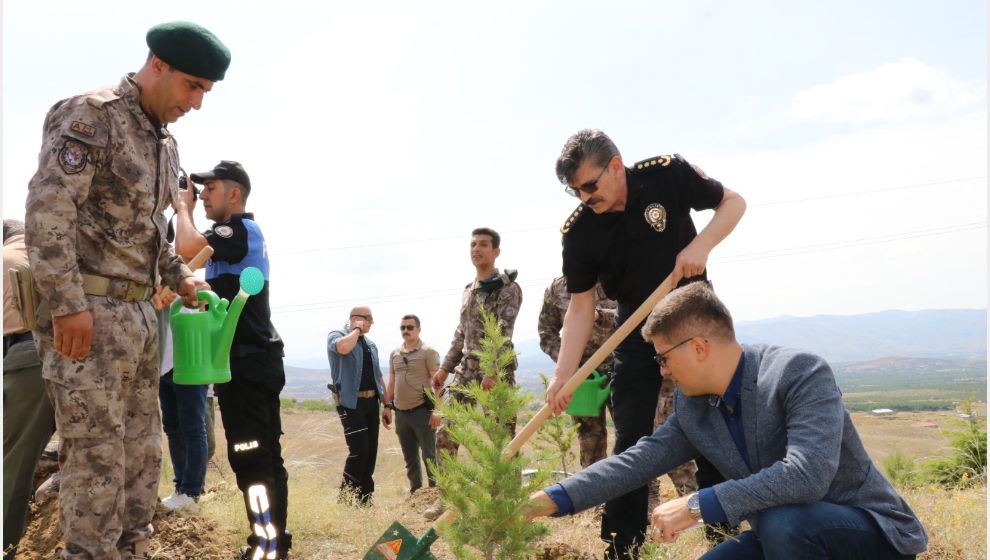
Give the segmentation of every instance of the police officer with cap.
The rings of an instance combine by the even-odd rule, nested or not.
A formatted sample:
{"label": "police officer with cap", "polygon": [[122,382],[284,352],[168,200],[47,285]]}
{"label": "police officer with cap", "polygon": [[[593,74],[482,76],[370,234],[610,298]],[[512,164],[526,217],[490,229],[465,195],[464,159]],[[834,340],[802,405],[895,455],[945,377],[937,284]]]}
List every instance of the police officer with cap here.
{"label": "police officer with cap", "polygon": [[180,190],[180,198],[176,205],[177,221],[176,249],[184,258],[192,258],[208,244],[214,251],[206,266],[206,279],[218,295],[232,301],[239,291],[239,274],[250,265],[261,270],[266,280],[262,291],[248,299],[237,324],[230,353],[231,382],[213,386],[218,399],[228,447],[228,459],[244,497],[251,534],[241,553],[243,558],[286,558],[291,547],[291,534],[286,529],[288,493],[288,476],[281,453],[280,391],[285,385],[283,342],[272,323],[269,302],[269,263],[264,236],[252,213],[245,212],[246,201],[251,191],[251,181],[243,166],[235,161],[223,160],[210,171],[190,174],[191,181],[205,185],[200,195],[207,218],[215,223],[201,234],[195,227],[192,211],[196,202],[191,188]]}
{"label": "police officer with cap", "polygon": [[176,22],[155,26],[146,34],[150,54],[138,72],[125,75],[118,84],[57,102],[46,116],[38,168],[29,185],[26,214],[26,245],[37,288],[52,314],[40,319],[35,335],[61,439],[62,481],[59,494],[64,545],[61,559],[146,558],[146,541],[151,533],[161,466],[161,427],[158,404],[159,343],[154,310],[149,301],[155,285],[166,284],[182,296],[186,304],[195,305],[196,291],[209,286],[195,277],[167,243],[164,211],[178,195],[179,161],[176,143],[166,127],[193,109],[200,109],[205,94],[226,75],[231,53],[216,36],[194,23]]}

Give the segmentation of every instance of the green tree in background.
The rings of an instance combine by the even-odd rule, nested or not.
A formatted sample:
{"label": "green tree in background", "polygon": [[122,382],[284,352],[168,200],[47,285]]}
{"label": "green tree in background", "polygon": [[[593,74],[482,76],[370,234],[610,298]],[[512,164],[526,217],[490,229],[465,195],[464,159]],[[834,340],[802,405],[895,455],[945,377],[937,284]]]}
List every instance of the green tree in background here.
{"label": "green tree in background", "polygon": [[926,480],[947,488],[963,488],[986,485],[987,469],[987,444],[986,419],[978,417],[973,407],[973,399],[969,398],[961,404],[960,410],[967,415],[963,430],[952,433],[951,455],[926,462],[922,467],[923,475]]}

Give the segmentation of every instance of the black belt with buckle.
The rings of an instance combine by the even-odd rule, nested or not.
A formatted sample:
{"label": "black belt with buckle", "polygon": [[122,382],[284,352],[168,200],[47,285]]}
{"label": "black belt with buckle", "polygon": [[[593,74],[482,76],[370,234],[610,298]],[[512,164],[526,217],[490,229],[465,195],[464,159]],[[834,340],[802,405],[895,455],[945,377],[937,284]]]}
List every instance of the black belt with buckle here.
{"label": "black belt with buckle", "polygon": [[415,407],[408,409],[395,409],[397,412],[410,413],[420,409],[428,407],[432,409],[433,407],[433,402],[428,400],[423,403]]}

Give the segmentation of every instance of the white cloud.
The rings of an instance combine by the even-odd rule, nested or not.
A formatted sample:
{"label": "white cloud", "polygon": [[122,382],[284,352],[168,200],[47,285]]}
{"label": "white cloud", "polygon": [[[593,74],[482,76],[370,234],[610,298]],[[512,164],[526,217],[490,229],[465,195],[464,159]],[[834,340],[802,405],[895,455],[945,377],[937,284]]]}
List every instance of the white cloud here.
{"label": "white cloud", "polygon": [[885,64],[868,71],[846,75],[830,82],[798,92],[791,108],[791,115],[801,120],[857,125],[869,123],[902,121],[913,119],[951,116],[970,109],[985,99],[986,84],[973,85],[953,78],[944,69],[930,66],[914,58],[904,58],[897,62]]}

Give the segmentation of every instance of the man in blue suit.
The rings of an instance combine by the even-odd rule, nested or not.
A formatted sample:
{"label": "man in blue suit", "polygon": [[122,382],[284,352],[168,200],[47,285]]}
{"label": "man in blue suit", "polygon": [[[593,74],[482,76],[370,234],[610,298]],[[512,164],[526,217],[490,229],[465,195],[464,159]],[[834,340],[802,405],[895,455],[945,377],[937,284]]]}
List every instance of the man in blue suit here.
{"label": "man in blue suit", "polygon": [[588,508],[629,491],[699,454],[705,457],[727,478],[725,482],[659,506],[651,514],[650,537],[661,542],[674,542],[681,532],[700,523],[748,521],[752,529],[717,546],[703,556],[703,560],[780,558],[793,559],[910,559],[927,548],[927,534],[915,514],[872,463],[844,406],[830,366],[818,356],[778,347],[741,345],[736,341],[730,313],[705,283],[697,282],[674,291],[655,307],[642,330],[643,337],[653,343],[662,374],[676,380],[675,414],[653,434],[622,453],[598,463],[531,497],[530,516],[570,514]]}

